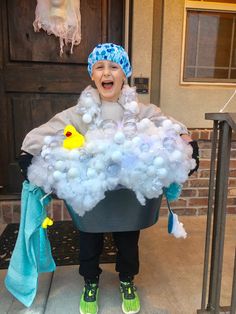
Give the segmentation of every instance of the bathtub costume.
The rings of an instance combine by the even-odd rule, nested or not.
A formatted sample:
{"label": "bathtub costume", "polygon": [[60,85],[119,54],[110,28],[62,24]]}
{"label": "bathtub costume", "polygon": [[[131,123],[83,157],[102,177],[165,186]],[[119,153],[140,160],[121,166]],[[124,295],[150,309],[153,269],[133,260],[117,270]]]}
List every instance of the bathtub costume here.
{"label": "bathtub costume", "polygon": [[[100,232],[138,230],[149,226],[156,222],[157,214],[164,188],[168,188],[172,184],[181,184],[187,180],[189,171],[195,167],[195,162],[192,158],[192,148],[179,135],[188,132],[185,126],[178,122],[163,115],[155,105],[145,105],[138,102],[135,88],[124,84],[117,102],[101,101],[98,91],[90,86],[82,92],[77,105],[55,115],[51,120],[27,134],[22,146],[22,150],[35,156],[29,169],[28,176],[30,182],[41,188],[47,193],[53,192],[60,198],[65,200],[72,217],[79,229],[86,232]],[[120,65],[127,78],[132,72],[127,53],[122,47],[112,44],[103,44],[97,46],[89,56],[88,61],[88,72],[92,76],[92,67],[97,61],[107,59]],[[86,139],[80,148],[64,149],[65,137],[62,132],[69,124]],[[119,200],[124,200],[122,205]]]}
{"label": "bathtub costume", "polygon": [[[60,198],[65,200],[77,226],[80,230],[90,232],[99,232],[137,230],[147,227],[156,222],[157,216],[157,209],[160,205],[163,187],[167,187],[174,182],[181,184],[187,179],[189,170],[194,167],[194,162],[191,158],[192,151],[190,146],[182,140],[179,134],[187,132],[186,128],[181,124],[164,116],[155,105],[145,105],[137,102],[136,89],[125,85],[122,90],[119,100],[113,103],[101,101],[97,90],[89,86],[82,92],[77,105],[58,114],[45,124],[31,131],[26,137],[21,149],[35,156],[29,169],[28,174],[29,181],[40,187],[47,193],[54,192]],[[77,131],[85,136],[85,145],[79,148],[69,150],[62,147],[64,128],[68,125],[73,125]],[[125,198],[127,205],[121,208],[120,200]]]}
{"label": "bathtub costume", "polygon": [[[130,233],[130,240],[133,232],[134,243],[138,242],[139,230],[150,226],[157,222],[163,192],[173,200],[180,191],[181,184],[187,180],[189,171],[195,167],[195,162],[192,158],[192,147],[181,138],[180,134],[188,134],[185,126],[171,118],[164,116],[158,107],[152,104],[146,105],[138,102],[135,88],[124,85],[117,102],[101,101],[97,90],[89,86],[82,92],[77,105],[59,113],[46,123],[28,133],[22,145],[22,150],[34,156],[32,163],[28,170],[28,178],[32,187],[37,187],[45,193],[54,193],[60,198],[64,199],[74,222],[83,236],[89,233],[100,234],[104,232],[116,232],[117,241],[125,241],[117,237],[124,232]],[[131,68],[127,54],[122,47],[112,44],[103,44],[97,46],[90,55],[88,61],[88,72],[92,75],[92,66],[99,60],[110,60],[119,64],[127,77],[131,76]],[[13,277],[11,267],[7,277],[8,288],[21,302],[28,306],[32,303],[35,291],[30,299],[24,302],[24,296],[19,297],[20,291],[18,282],[8,280]],[[74,127],[80,136],[80,147],[65,146],[65,130],[74,132]],[[132,276],[138,273],[138,257],[135,246],[133,244],[135,265],[126,275]],[[80,273],[85,279],[89,278],[85,263],[80,269]],[[100,276],[101,270],[96,266],[96,276]],[[124,274],[120,273],[120,280],[124,279]],[[125,248],[130,250],[128,240]],[[172,214],[171,221],[177,218]],[[44,219],[45,212],[41,211]],[[18,248],[19,255],[22,250]]]}

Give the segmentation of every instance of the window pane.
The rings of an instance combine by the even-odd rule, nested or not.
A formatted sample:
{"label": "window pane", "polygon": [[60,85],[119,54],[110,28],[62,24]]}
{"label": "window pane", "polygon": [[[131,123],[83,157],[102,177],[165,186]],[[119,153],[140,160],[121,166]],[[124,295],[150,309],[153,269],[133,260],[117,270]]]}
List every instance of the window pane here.
{"label": "window pane", "polygon": [[203,69],[198,69],[197,73],[197,77],[200,78],[212,78],[227,79],[228,77],[228,70],[220,69],[213,69],[201,68]]}
{"label": "window pane", "polygon": [[[227,79],[231,78],[231,66],[236,67],[236,33],[235,20],[236,14],[219,12],[210,12],[194,10],[188,10],[187,13],[185,53],[184,68],[184,79],[197,78],[201,81],[201,78],[223,79]],[[231,37],[234,32],[234,38]]]}
{"label": "window pane", "polygon": [[232,70],[231,73],[231,79],[236,79],[236,70]]}
{"label": "window pane", "polygon": [[204,13],[199,13],[199,34],[198,32],[199,40],[198,47],[199,51],[198,56],[198,65],[207,66],[229,66],[230,50],[231,41],[232,25],[232,18],[231,14],[213,13]]}
{"label": "window pane", "polygon": [[186,49],[188,53],[186,55],[186,62],[187,66],[191,66],[196,65],[197,45],[198,26],[199,20],[199,14],[194,12],[192,12],[187,16],[188,22],[187,20],[188,26],[186,36]]}
{"label": "window pane", "polygon": [[236,30],[235,28],[234,35],[233,50],[232,63],[232,67],[236,67]]}

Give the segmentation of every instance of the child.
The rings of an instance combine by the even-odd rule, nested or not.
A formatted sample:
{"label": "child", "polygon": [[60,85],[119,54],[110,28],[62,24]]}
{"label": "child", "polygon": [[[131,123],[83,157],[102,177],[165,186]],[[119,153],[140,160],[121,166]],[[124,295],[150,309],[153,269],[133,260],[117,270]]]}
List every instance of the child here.
{"label": "child", "polygon": [[[85,90],[93,94],[94,103],[98,103],[99,105],[102,120],[114,120],[118,123],[124,120],[125,104],[125,95],[130,92],[130,88],[125,83],[126,78],[130,76],[132,72],[128,56],[124,49],[120,46],[110,43],[97,45],[89,56],[88,61],[88,72],[97,89],[96,91],[90,87]],[[118,230],[108,230],[112,231],[117,250],[116,270],[119,274],[120,284],[120,288],[122,299],[122,309],[124,313],[138,313],[140,310],[140,301],[133,281],[134,277],[139,271],[139,260],[138,243],[140,230],[116,232]],[[80,265],[79,272],[84,278],[85,284],[80,303],[80,314],[94,314],[98,313],[98,289],[99,277],[102,271],[99,265],[99,259],[103,246],[103,233],[84,232],[80,230]],[[63,129],[66,125],[71,124],[81,133],[85,134],[93,117],[86,115],[86,111],[78,115],[75,106],[64,111],[53,117],[49,122],[31,131],[26,137],[23,143],[22,148],[23,153],[20,157],[19,162],[23,173],[27,179],[27,168],[30,164],[33,156],[40,154],[43,144],[44,137],[47,135],[54,135],[58,130]],[[148,118],[155,123],[161,116],[160,110],[156,106],[139,104],[138,119]],[[185,141],[189,142],[193,146],[194,150],[193,158],[197,158],[198,152],[196,142],[192,141],[188,135],[187,129],[180,123],[179,133]],[[198,162],[196,168],[190,172],[198,169]],[[94,114],[94,119],[99,118]]]}

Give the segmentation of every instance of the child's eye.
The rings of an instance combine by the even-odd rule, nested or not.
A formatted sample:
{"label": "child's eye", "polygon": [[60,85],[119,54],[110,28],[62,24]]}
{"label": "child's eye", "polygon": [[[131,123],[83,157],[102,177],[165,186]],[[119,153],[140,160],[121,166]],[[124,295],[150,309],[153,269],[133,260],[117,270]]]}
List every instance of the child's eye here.
{"label": "child's eye", "polygon": [[119,68],[115,65],[111,67],[113,68],[111,69],[115,69]]}

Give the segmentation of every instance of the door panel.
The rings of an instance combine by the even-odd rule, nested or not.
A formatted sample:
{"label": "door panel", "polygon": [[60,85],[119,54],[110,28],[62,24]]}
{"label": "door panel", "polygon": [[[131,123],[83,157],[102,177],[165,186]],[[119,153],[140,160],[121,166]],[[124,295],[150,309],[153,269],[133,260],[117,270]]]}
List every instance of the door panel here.
{"label": "door panel", "polygon": [[70,94],[64,94],[60,95],[56,94],[11,94],[8,99],[9,101],[9,111],[12,115],[10,131],[9,135],[12,139],[9,154],[10,154],[9,173],[9,179],[11,191],[17,192],[21,185],[22,179],[19,175],[19,168],[17,163],[15,162],[21,151],[21,144],[26,134],[32,129],[39,126],[47,121],[57,113],[74,105],[77,103],[78,95]]}
{"label": "door panel", "polygon": [[10,102],[12,115],[12,127],[13,145],[13,158],[16,159],[20,152],[21,145],[26,133],[27,133],[32,129],[39,126],[47,121],[57,113],[72,106],[76,104],[79,95],[65,95],[43,94],[22,94],[20,95],[15,95],[11,96]]}
{"label": "door panel", "polygon": [[41,64],[27,62],[27,63],[8,64],[5,68],[5,87],[8,92],[31,92],[40,93],[38,92],[47,93],[79,93],[86,86],[91,83],[87,70],[87,64],[83,65],[69,64],[71,65],[59,64],[55,64],[39,65]]}
{"label": "door panel", "polygon": [[103,42],[114,42],[118,44],[123,44],[124,14],[124,1],[106,0],[81,0],[82,39],[79,46],[75,46],[73,55],[70,54],[70,47],[65,47],[62,59],[59,54],[59,39],[52,35],[48,36],[43,30],[36,34],[32,26],[35,16],[36,0],[1,0],[0,5],[1,12],[0,19],[0,83],[2,83],[0,87],[0,136],[1,140],[0,153],[0,185],[4,186],[0,194],[20,192],[22,179],[17,162],[17,157],[20,152],[20,148],[25,135],[33,128],[38,126],[47,121],[58,112],[75,105],[82,90],[91,82],[87,70],[87,58],[89,53],[96,44]]}

